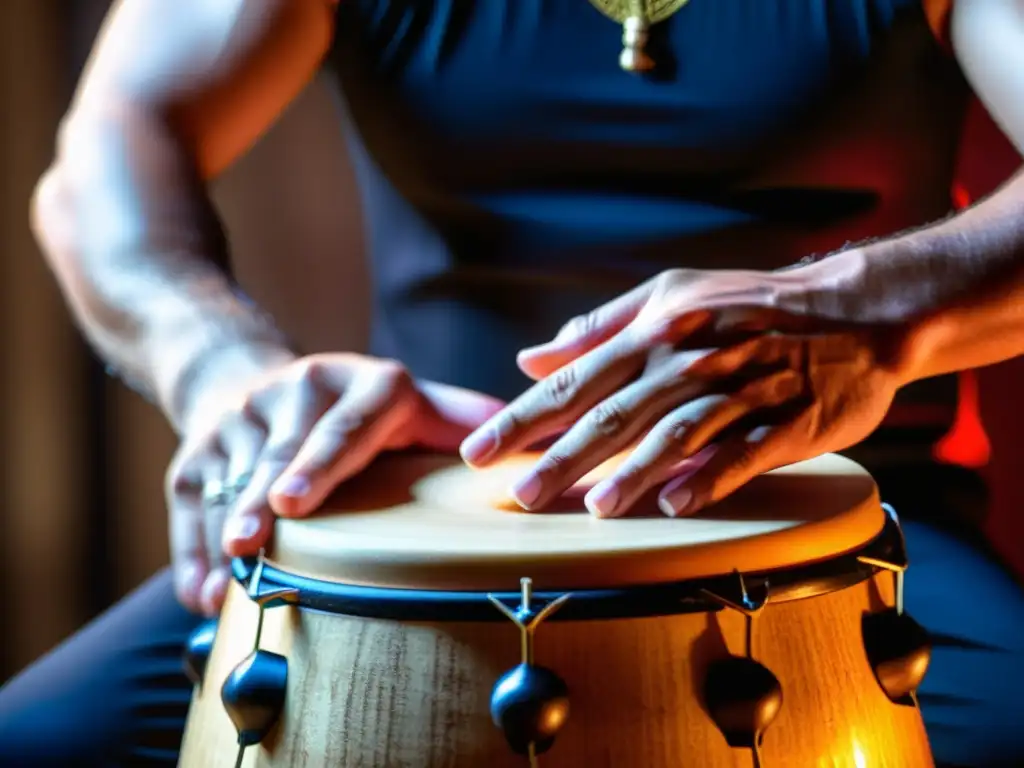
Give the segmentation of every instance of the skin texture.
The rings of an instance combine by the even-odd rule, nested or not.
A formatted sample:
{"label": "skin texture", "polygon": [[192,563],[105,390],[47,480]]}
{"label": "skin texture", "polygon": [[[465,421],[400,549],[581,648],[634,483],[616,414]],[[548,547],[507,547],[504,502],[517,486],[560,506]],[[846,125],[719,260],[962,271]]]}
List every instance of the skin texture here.
{"label": "skin texture", "polygon": [[[348,354],[298,358],[269,320],[240,298],[219,266],[225,249],[204,186],[235,160],[263,133],[311,78],[331,40],[334,4],[325,0],[135,0],[114,5],[60,134],[57,158],[37,189],[32,213],[36,234],[83,330],[104,358],[157,402],[183,438],[165,479],[177,597],[188,607],[212,615],[219,609],[227,582],[227,556],[256,553],[271,535],[273,515],[307,515],[333,487],[360,469],[380,450],[417,445],[453,452],[464,437],[502,405],[489,397],[428,382],[414,382],[397,363]],[[206,481],[234,477],[253,470],[253,480],[232,508],[204,508],[200,498]]]}
{"label": "skin texture", "polygon": [[[590,491],[585,502],[595,516],[621,516],[644,491],[662,484],[658,503],[667,515],[691,514],[724,497],[764,471],[856,444],[878,427],[899,386],[931,376],[1006,360],[1024,352],[1024,176],[1019,174],[995,194],[959,216],[917,232],[849,250],[812,265],[781,273],[669,271],[624,297],[572,321],[551,342],[519,353],[519,368],[538,382],[467,439],[460,449],[465,460],[483,467],[534,441],[570,428],[510,490],[524,509],[541,508],[609,456],[629,449],[630,456],[613,476]],[[1016,0],[955,4],[950,24],[953,47],[975,89],[1017,146],[1024,149],[1024,68],[1024,32],[1024,4]],[[735,344],[737,332],[755,336]]]}
{"label": "skin texture", "polygon": [[[551,449],[517,491],[525,506],[535,508],[612,451],[634,449],[626,471],[587,499],[596,513],[621,515],[644,485],[666,482],[662,506],[671,514],[689,513],[730,492],[760,470],[854,443],[875,428],[898,387],[917,378],[1004,359],[1024,348],[1020,296],[1024,181],[1016,179],[963,215],[926,229],[780,273],[669,271],[606,307],[573,321],[551,343],[520,353],[519,366],[538,383],[508,407],[482,395],[413,379],[398,364],[345,353],[298,358],[270,320],[240,297],[220,267],[226,248],[206,193],[206,184],[247,150],[310,80],[332,39],[331,0],[134,0],[115,4],[61,130],[55,160],[37,188],[32,219],[40,244],[83,331],[104,358],[155,401],[183,438],[166,480],[177,594],[187,607],[214,614],[224,594],[226,555],[253,554],[269,536],[273,515],[308,515],[333,487],[363,467],[379,450],[418,444],[462,452],[472,463],[485,464],[538,437],[556,434],[580,419]],[[1024,145],[1024,67],[1011,65],[1024,55],[1022,4],[1013,0],[958,4],[951,23],[954,48],[975,88],[1020,147]],[[232,509],[203,510],[199,500],[204,482],[250,471],[255,477]]]}

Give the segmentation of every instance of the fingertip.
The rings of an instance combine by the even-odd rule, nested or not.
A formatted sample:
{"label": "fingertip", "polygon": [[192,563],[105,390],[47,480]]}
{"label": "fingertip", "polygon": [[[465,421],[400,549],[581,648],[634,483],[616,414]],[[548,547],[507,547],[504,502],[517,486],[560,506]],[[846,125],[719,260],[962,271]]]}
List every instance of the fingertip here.
{"label": "fingertip", "polygon": [[200,611],[200,591],[206,576],[205,569],[202,564],[194,560],[190,560],[181,564],[174,569],[174,587],[176,597],[180,604],[190,611],[196,612]]}
{"label": "fingertip", "polygon": [[659,495],[658,500],[659,509],[668,517],[679,517],[691,514],[696,510],[695,499],[692,490],[685,484],[690,478],[680,478],[666,486]]}
{"label": "fingertip", "polygon": [[272,493],[268,495],[268,502],[271,509],[275,515],[284,518],[300,518],[305,516],[309,513],[310,507],[308,500],[304,498],[299,498]]}
{"label": "fingertip", "polygon": [[584,498],[584,503],[589,512],[595,517],[605,519],[619,516],[621,503],[621,493],[617,485],[608,479],[591,488]]}
{"label": "fingertip", "polygon": [[523,349],[516,355],[516,362],[519,369],[526,375],[534,380],[539,380],[553,372],[557,367],[551,363],[552,350],[541,347]]}
{"label": "fingertip", "polygon": [[225,523],[222,544],[225,554],[232,557],[249,556],[257,554],[260,548],[264,546],[270,535],[271,521],[268,515],[251,512],[247,512],[230,518]]}
{"label": "fingertip", "polygon": [[226,567],[220,567],[213,570],[207,577],[202,586],[199,600],[202,611],[205,615],[212,618],[218,615],[223,604],[229,584],[230,577]]}
{"label": "fingertip", "polygon": [[481,468],[487,465],[496,455],[500,446],[496,431],[493,427],[485,426],[475,431],[463,440],[459,447],[459,453],[463,461],[470,466],[476,468]]}
{"label": "fingertip", "polygon": [[307,477],[300,475],[284,475],[275,482],[271,487],[268,494],[268,500],[274,513],[283,517],[301,517],[311,512],[311,497],[312,485]]}

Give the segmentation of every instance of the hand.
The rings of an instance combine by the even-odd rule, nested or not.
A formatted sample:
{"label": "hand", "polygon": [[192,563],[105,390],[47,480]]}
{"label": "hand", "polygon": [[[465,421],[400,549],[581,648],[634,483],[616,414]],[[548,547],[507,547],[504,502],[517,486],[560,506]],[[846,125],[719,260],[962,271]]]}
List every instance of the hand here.
{"label": "hand", "polygon": [[519,353],[520,368],[538,382],[464,441],[461,451],[466,461],[480,467],[544,438],[563,433],[510,492],[525,509],[544,507],[601,462],[631,448],[631,452],[609,478],[588,491],[584,501],[595,516],[620,516],[648,490],[663,483],[658,504],[667,515],[690,514],[721,499],[758,474],[783,465],[844,448],[866,437],[881,422],[901,381],[897,354],[902,336],[898,330],[822,321],[787,309],[799,307],[797,284],[791,275],[671,270],[588,315],[569,322],[552,342]]}
{"label": "hand", "polygon": [[[188,429],[167,474],[167,499],[170,511],[172,555],[177,595],[185,606],[213,616],[220,608],[229,581],[228,556],[254,555],[269,541],[275,515],[298,517],[312,513],[338,485],[367,466],[380,452],[418,446],[453,452],[468,433],[501,408],[501,402],[473,392],[431,382],[414,381],[399,363],[349,354],[321,354],[274,366],[250,381],[203,394],[202,416],[190,421],[203,427]],[[202,500],[207,483],[229,481],[246,476],[250,478],[232,503],[210,505]]]}

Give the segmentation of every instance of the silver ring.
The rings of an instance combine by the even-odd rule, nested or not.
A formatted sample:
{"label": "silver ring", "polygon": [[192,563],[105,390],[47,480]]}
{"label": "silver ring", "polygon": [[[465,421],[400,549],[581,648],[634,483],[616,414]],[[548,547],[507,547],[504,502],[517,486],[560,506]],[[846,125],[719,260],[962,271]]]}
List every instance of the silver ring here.
{"label": "silver ring", "polygon": [[253,476],[252,472],[248,471],[231,480],[211,479],[204,484],[202,492],[202,499],[204,506],[209,508],[233,504],[250,483]]}

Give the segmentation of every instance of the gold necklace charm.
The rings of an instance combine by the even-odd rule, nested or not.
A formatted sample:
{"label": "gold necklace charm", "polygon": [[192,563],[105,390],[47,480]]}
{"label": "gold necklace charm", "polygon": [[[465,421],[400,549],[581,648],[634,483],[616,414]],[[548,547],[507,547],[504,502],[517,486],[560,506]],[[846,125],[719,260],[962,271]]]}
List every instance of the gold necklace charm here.
{"label": "gold necklace charm", "polygon": [[645,50],[651,26],[670,17],[688,3],[689,0],[590,0],[591,4],[604,15],[623,25],[623,33],[622,37],[623,49],[619,57],[619,64],[622,69],[629,72],[645,72],[654,68],[655,63]]}

